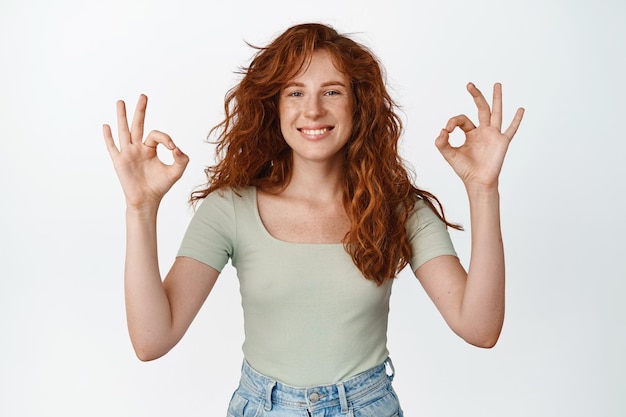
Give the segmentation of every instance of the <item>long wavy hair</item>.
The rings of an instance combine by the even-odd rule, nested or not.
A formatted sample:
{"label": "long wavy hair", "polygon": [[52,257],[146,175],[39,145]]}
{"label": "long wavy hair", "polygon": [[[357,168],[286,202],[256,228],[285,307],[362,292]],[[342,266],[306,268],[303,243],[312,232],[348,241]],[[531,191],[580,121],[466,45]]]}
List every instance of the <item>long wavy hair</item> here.
{"label": "long wavy hair", "polygon": [[418,199],[422,199],[450,227],[461,229],[446,220],[441,204],[434,195],[418,188],[412,183],[409,173],[398,153],[398,142],[402,132],[402,123],[396,112],[397,107],[387,91],[382,66],[370,50],[326,25],[313,23],[293,26],[280,35],[266,47],[253,47],[258,50],[248,67],[241,69],[242,80],[226,94],[224,106],[225,119],[212,129],[210,135],[217,134],[216,147],[217,163],[205,170],[208,180],[206,187],[193,192],[190,200],[194,204],[216,190],[229,187],[233,189],[253,185],[264,189],[281,189],[287,186],[291,178],[293,153],[281,135],[278,106],[280,92],[305,66],[315,51],[324,50],[330,53],[338,70],[346,74],[351,83],[354,100],[352,136],[345,146],[345,171],[343,183],[343,205],[351,223],[350,230],[344,237],[343,244],[355,264],[366,278],[379,284],[396,276],[409,262],[412,252],[405,228],[406,222]]}

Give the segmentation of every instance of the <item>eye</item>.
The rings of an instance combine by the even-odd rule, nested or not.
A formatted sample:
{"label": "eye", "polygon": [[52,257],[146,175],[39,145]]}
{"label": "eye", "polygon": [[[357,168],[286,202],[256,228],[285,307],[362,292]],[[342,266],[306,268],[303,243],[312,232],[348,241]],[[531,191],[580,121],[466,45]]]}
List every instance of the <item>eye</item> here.
{"label": "eye", "polygon": [[334,96],[342,94],[338,91],[336,90],[330,90],[326,92],[325,91],[325,95],[330,96]]}
{"label": "eye", "polygon": [[287,92],[287,96],[292,97],[299,97],[303,96],[302,92],[298,91]]}

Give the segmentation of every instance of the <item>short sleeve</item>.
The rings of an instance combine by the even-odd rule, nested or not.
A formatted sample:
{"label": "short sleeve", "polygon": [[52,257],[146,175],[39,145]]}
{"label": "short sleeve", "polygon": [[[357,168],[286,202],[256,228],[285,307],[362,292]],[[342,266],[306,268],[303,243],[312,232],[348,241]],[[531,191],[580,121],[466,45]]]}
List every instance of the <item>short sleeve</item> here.
{"label": "short sleeve", "polygon": [[407,233],[412,249],[412,257],[410,263],[412,271],[414,271],[429,260],[442,255],[448,255],[457,256],[452,243],[449,233],[445,224],[423,200],[418,200],[415,205],[413,213],[408,219],[406,227]]}
{"label": "short sleeve", "polygon": [[233,202],[233,192],[229,190],[219,190],[211,193],[203,200],[194,215],[187,229],[177,255],[195,259],[219,271],[223,269],[233,253],[236,232]]}

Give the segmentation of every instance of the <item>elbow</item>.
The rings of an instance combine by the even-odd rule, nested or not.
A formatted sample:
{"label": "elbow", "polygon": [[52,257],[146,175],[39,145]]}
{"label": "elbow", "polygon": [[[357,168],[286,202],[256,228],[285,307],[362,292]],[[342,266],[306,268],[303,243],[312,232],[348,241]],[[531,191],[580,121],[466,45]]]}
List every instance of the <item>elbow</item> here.
{"label": "elbow", "polygon": [[163,355],[155,355],[149,352],[135,350],[135,353],[138,359],[143,362],[149,362],[154,360],[157,359]]}
{"label": "elbow", "polygon": [[466,339],[466,342],[476,347],[482,348],[485,349],[489,349],[493,348],[497,344],[498,338],[499,337],[494,337],[490,338],[485,338],[477,340],[470,340]]}
{"label": "elbow", "polygon": [[139,331],[129,328],[129,334],[132,347],[137,358],[143,362],[150,362],[163,356],[169,352],[176,343],[174,343],[169,335],[163,332],[145,331]]}
{"label": "elbow", "polygon": [[480,320],[475,319],[459,321],[453,328],[456,334],[469,344],[479,348],[488,349],[495,347],[500,337],[504,322],[504,314],[498,314],[497,316],[493,316]]}
{"label": "elbow", "polygon": [[465,341],[473,346],[485,349],[490,349],[494,347],[497,343],[499,339],[500,333],[500,329],[496,330],[498,331],[487,332],[480,334],[474,334],[470,336],[462,337]]}
{"label": "elbow", "polygon": [[149,362],[159,358],[165,355],[168,350],[164,350],[162,347],[145,345],[133,344],[133,348],[136,356],[140,361],[145,362]]}
{"label": "elbow", "polygon": [[457,335],[469,344],[479,348],[488,349],[494,348],[499,339],[501,333],[502,327],[501,323],[487,326],[480,326],[468,328],[467,326],[463,327],[463,326],[453,329]]}

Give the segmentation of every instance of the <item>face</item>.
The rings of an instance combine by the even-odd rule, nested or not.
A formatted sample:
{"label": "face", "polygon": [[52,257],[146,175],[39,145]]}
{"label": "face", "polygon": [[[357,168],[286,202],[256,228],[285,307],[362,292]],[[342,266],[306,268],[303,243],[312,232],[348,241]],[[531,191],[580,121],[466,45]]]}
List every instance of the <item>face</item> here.
{"label": "face", "polygon": [[352,130],[353,96],[349,79],[334,66],[331,55],[323,49],[313,53],[309,66],[290,81],[281,92],[279,103],[279,112],[281,131],[284,138],[293,151],[294,165],[305,161],[338,164],[342,163],[344,146],[349,140]]}

